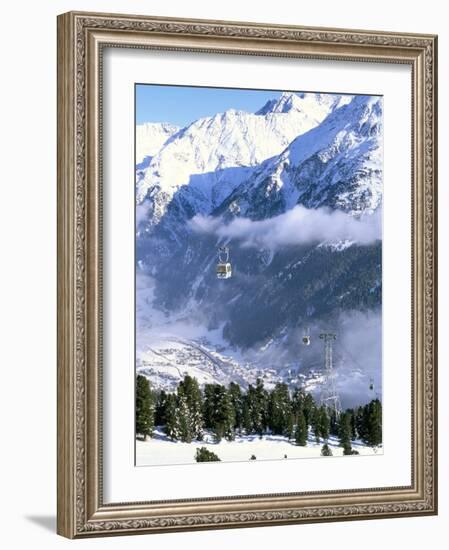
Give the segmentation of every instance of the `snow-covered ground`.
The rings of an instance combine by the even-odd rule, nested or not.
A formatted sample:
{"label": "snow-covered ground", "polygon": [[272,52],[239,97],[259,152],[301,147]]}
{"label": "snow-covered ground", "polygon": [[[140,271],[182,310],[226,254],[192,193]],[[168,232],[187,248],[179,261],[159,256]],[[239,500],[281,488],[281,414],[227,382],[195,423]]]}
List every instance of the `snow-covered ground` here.
{"label": "snow-covered ground", "polygon": [[[157,430],[153,437],[146,441],[136,440],[136,466],[187,464],[195,462],[196,448],[204,447],[218,455],[221,461],[248,461],[253,454],[257,460],[268,460],[308,458],[320,457],[322,444],[317,444],[311,436],[306,447],[296,446],[293,442],[289,442],[285,437],[273,435],[266,435],[261,438],[257,435],[247,436],[238,436],[234,442],[223,440],[219,443],[214,443],[211,436],[205,436],[205,441],[196,441],[191,443],[175,442],[171,441],[161,432]],[[353,442],[352,447],[362,455],[382,454],[382,448],[375,449],[363,445],[359,442]],[[336,439],[331,437],[328,442],[334,456],[343,456],[343,449],[339,447]]]}

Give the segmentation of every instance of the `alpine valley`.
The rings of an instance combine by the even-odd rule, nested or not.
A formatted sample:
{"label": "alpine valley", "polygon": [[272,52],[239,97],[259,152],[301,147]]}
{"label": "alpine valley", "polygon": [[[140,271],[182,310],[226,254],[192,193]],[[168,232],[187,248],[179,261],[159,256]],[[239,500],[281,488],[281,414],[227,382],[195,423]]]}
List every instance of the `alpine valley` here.
{"label": "alpine valley", "polygon": [[[147,377],[155,388],[172,392],[187,373],[203,384],[238,382],[243,388],[261,378],[268,389],[281,381],[319,395],[324,362],[324,346],[318,335],[324,331],[335,331],[334,361],[337,387],[343,406],[362,405],[381,393],[381,325],[382,257],[381,224],[383,174],[382,129],[382,97],[283,92],[252,113],[232,109],[193,121],[183,129],[168,123],[149,122],[136,127],[136,350],[137,372]],[[228,246],[233,277],[219,280],[216,275],[217,253],[219,246]],[[311,346],[301,345],[305,330],[310,336]]]}

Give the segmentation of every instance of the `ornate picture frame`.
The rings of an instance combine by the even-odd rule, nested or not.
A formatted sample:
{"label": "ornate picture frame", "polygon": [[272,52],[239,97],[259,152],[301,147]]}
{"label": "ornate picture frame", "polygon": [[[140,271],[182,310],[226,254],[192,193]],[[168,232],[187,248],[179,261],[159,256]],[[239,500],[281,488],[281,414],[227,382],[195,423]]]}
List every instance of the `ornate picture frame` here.
{"label": "ornate picture frame", "polygon": [[[430,515],[437,513],[437,141],[437,36],[429,35],[301,27],[297,26],[72,12],[58,16],[58,447],[58,533],[68,538],[205,529],[229,528],[361,519]],[[103,247],[102,58],[105,48],[121,48],[230,54],[369,63],[401,64],[411,67],[412,181],[411,274],[412,286],[411,334],[412,350],[403,350],[405,358],[411,357],[411,485],[403,486],[280,493],[153,500],[150,493],[144,502],[104,502],[103,433],[103,279]]]}

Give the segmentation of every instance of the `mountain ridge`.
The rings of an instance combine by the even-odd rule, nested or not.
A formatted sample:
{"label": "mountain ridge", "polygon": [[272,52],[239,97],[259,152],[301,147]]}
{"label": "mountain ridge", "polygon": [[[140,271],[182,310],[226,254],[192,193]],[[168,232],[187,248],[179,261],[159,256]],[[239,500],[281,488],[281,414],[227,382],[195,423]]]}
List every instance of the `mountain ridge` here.
{"label": "mountain ridge", "polygon": [[[307,101],[309,107],[307,111],[291,109],[287,112],[267,112],[264,116],[232,109],[209,117],[200,118],[171,136],[152,159],[138,183],[136,192],[138,205],[146,200],[152,203],[154,216],[151,225],[157,224],[165,212],[174,195],[183,186],[191,186],[209,209],[219,206],[219,201],[225,199],[224,195],[233,191],[243,180],[248,178],[251,170],[265,160],[283,151],[294,138],[319,124],[338,103],[337,98],[325,101],[317,94],[307,95],[301,100],[298,96],[298,101]],[[244,169],[248,169],[240,173],[240,180],[234,173],[232,180],[223,177],[228,169]],[[311,104],[316,104],[312,117],[309,113]],[[195,185],[201,175],[201,185]]]}

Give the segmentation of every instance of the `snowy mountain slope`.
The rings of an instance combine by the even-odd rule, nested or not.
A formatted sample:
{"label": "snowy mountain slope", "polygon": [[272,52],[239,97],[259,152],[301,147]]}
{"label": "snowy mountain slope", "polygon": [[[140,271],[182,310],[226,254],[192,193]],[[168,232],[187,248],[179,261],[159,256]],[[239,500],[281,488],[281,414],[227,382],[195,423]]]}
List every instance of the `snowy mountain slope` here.
{"label": "snowy mountain slope", "polygon": [[[321,123],[332,110],[351,98],[331,95],[283,93],[279,99],[269,102],[255,114],[232,109],[214,116],[199,119],[173,136],[152,159],[143,177],[137,184],[137,202],[149,201],[151,214],[147,222],[152,227],[160,221],[174,197],[180,202],[183,210],[198,213],[208,213],[220,205],[233,190],[252,175],[253,168],[265,160],[282,152],[293,139]],[[183,193],[182,187],[188,187],[188,191]]]}
{"label": "snowy mountain slope", "polygon": [[381,203],[382,193],[382,98],[358,96],[349,103],[333,111],[322,124],[295,139],[281,154],[265,161],[245,184],[234,191],[222,205],[220,210],[234,216],[237,210],[239,216],[262,219],[284,212],[299,203],[311,209],[326,206],[339,209],[354,215],[373,213]]}
{"label": "snowy mountain slope", "polygon": [[179,127],[166,123],[157,123],[147,122],[136,126],[136,161],[137,165],[141,164],[145,158],[154,156],[160,149],[167,140],[179,130]]}
{"label": "snowy mountain slope", "polygon": [[196,378],[200,385],[211,383],[217,383],[227,385],[232,381],[239,383],[241,387],[246,388],[250,384],[255,384],[258,378],[263,379],[266,388],[271,389],[279,382],[288,380],[290,384],[300,385],[313,392],[322,380],[322,374],[311,369],[304,373],[298,371],[298,363],[285,365],[280,369],[274,368],[272,363],[268,362],[262,367],[260,361],[256,362],[251,361],[237,353],[232,354],[229,349],[218,351],[216,346],[212,342],[195,339],[187,339],[174,336],[161,336],[155,333],[146,336],[147,345],[143,348],[138,350],[137,363],[137,372],[151,379],[153,387],[173,391],[186,374]]}

